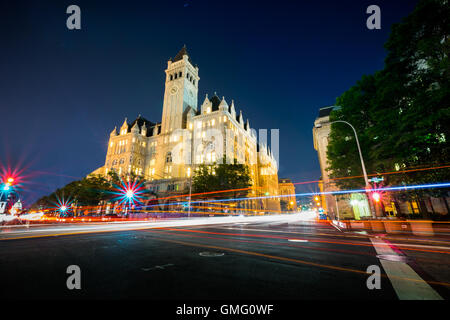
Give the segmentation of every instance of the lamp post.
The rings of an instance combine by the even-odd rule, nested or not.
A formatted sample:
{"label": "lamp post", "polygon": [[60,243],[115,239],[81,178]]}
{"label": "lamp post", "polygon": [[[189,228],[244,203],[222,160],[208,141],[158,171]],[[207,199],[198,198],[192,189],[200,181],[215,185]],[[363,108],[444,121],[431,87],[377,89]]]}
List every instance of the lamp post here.
{"label": "lamp post", "polygon": [[[355,129],[349,122],[341,120],[337,120],[335,121],[329,122],[330,125],[334,123],[342,123],[346,124],[351,127],[354,133],[358,150],[361,162],[362,169],[365,182],[365,187],[367,194],[371,188],[368,178],[364,161],[359,142],[356,130]],[[373,218],[376,218],[376,215],[372,207],[372,203],[370,199],[370,196],[368,196],[370,209]],[[317,125],[316,123],[316,128],[318,128],[322,127],[322,124],[318,123]]]}
{"label": "lamp post", "polygon": [[190,218],[191,208],[191,204],[192,188],[192,172],[190,173],[189,186],[189,193],[188,210],[188,218]]}

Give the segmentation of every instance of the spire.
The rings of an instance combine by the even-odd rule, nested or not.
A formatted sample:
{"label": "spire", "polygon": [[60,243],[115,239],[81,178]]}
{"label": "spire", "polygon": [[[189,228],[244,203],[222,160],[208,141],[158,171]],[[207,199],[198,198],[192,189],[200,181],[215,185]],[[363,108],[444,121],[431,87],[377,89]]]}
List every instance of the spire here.
{"label": "spire", "polygon": [[250,131],[250,128],[249,121],[247,118],[246,125],[246,130],[249,131]]}
{"label": "spire", "polygon": [[138,120],[137,122],[136,120],[132,128],[131,127],[131,131],[135,132],[139,132]]}
{"label": "spire", "polygon": [[127,119],[125,116],[124,123],[123,122],[122,127],[128,127],[127,120]]}
{"label": "spire", "polygon": [[178,53],[172,60],[172,62],[174,62],[182,60],[184,55],[188,56],[188,59],[191,63],[192,65],[192,62],[189,57],[189,55],[187,51],[186,45],[184,45]]}
{"label": "spire", "polygon": [[223,110],[227,110],[228,109],[228,105],[224,97],[223,97],[220,103],[219,108],[219,109]]}
{"label": "spire", "polygon": [[112,131],[111,130],[110,136],[116,136],[117,134],[117,128],[116,125]]}
{"label": "spire", "polygon": [[244,123],[243,119],[242,110],[240,110],[239,121],[239,122],[242,126]]}
{"label": "spire", "polygon": [[212,103],[210,99],[209,99],[207,94],[206,93],[205,99],[202,105],[201,106],[201,113],[205,113],[206,112],[209,107],[211,112],[212,107]]}
{"label": "spire", "polygon": [[233,116],[235,115],[235,111],[234,100],[232,100],[230,108],[230,112]]}

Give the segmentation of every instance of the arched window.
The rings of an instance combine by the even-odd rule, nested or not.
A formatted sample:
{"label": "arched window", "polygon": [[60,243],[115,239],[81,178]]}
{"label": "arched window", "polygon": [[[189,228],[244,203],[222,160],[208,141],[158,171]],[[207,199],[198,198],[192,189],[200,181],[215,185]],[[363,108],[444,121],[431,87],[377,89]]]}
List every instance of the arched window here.
{"label": "arched window", "polygon": [[170,81],[174,80],[173,79],[173,75],[170,75]]}
{"label": "arched window", "polygon": [[172,156],[171,152],[168,152],[166,156],[166,163],[171,163],[172,161]]}
{"label": "arched window", "polygon": [[112,164],[113,166],[117,165],[117,159],[113,160]]}
{"label": "arched window", "polygon": [[174,78],[177,79],[177,73],[175,73]]}
{"label": "arched window", "polygon": [[124,162],[124,158],[121,158],[120,160],[120,164],[123,164]]}
{"label": "arched window", "polygon": [[180,70],[179,75],[180,79],[182,76],[182,72]]}

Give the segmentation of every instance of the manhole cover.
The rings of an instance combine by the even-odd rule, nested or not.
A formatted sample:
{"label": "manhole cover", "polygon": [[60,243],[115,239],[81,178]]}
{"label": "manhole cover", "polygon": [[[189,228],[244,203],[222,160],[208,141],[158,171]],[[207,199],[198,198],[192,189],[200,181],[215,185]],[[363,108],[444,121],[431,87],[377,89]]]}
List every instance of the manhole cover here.
{"label": "manhole cover", "polygon": [[396,262],[404,262],[406,263],[410,261],[410,259],[409,258],[405,256],[395,255],[377,255],[377,258],[384,260]]}
{"label": "manhole cover", "polygon": [[209,257],[217,257],[225,255],[223,254],[225,253],[217,252],[203,252],[199,253],[200,256]]}

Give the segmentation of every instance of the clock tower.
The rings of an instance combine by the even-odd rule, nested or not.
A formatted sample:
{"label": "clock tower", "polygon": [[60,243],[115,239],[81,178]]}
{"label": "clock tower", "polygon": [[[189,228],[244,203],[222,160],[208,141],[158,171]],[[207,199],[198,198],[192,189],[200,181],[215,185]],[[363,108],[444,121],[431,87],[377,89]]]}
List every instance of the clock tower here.
{"label": "clock tower", "polygon": [[169,134],[174,130],[183,128],[183,115],[188,107],[197,110],[198,87],[198,83],[200,79],[198,75],[198,67],[193,65],[185,46],[184,46],[173,59],[169,59],[167,69],[165,70],[166,76],[165,88],[161,129],[161,134]]}

